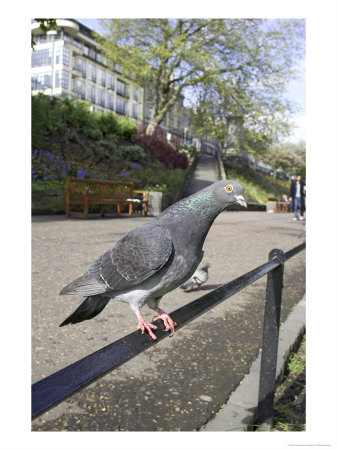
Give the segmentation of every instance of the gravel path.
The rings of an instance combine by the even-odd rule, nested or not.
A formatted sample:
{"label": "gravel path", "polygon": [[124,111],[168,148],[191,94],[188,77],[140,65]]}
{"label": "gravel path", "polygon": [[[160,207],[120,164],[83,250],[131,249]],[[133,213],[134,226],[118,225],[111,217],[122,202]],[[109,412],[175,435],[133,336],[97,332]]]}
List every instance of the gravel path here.
{"label": "gravel path", "polygon": [[[43,415],[33,421],[32,430],[81,430],[92,431],[115,430],[148,431],[197,430],[210,420],[240,382],[259,352],[261,344],[266,276],[177,332],[174,337],[163,341]],[[34,216],[32,222],[32,383],[135,330],[137,319],[127,304],[111,301],[104,311],[93,320],[61,328],[57,327],[80,301],[79,297],[57,295],[63,286],[86,271],[91,262],[116,242],[129,230],[152,219],[143,217],[101,218],[93,216],[87,220],[77,218],[67,219],[63,216]],[[286,251],[302,242],[304,228],[302,222],[293,222],[291,214],[268,214],[264,212],[231,211],[220,214],[211,228],[204,246],[205,254],[204,261],[210,262],[210,277],[204,288],[205,293],[235,278],[267,261],[269,251],[276,246]],[[281,321],[283,322],[305,291],[305,251],[286,262]],[[161,306],[169,312],[203,295],[197,289],[187,294],[179,288],[164,297]],[[143,311],[146,318],[151,319],[153,314],[146,306]]]}

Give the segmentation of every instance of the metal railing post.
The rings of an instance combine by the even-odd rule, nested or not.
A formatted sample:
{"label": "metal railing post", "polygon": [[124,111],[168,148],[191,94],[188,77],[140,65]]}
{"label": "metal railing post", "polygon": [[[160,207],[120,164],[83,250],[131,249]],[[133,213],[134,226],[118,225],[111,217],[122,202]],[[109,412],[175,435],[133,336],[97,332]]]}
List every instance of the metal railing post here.
{"label": "metal railing post", "polygon": [[259,427],[270,429],[273,422],[273,407],[277,359],[281,304],[284,262],[285,259],[283,250],[278,249],[273,249],[269,255],[269,261],[276,259],[281,263],[269,273],[267,277],[266,298],[265,309],[262,348],[260,374],[258,404],[256,422]]}

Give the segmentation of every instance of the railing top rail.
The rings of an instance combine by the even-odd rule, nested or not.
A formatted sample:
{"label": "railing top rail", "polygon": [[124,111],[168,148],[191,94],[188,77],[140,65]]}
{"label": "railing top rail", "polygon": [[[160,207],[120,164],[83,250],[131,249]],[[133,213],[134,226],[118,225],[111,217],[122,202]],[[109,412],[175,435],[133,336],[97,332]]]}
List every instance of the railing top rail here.
{"label": "railing top rail", "polygon": [[[170,335],[162,327],[157,330],[156,334],[157,340],[153,341],[145,334],[141,334],[140,330],[133,332],[93,353],[37,382],[32,385],[32,418],[34,419],[70,396],[144,351]],[[270,272],[283,263],[282,259],[276,257],[267,262],[224,285],[170,313],[173,320],[177,322],[176,331],[182,327],[257,280]],[[303,243],[285,253],[283,259],[288,260],[305,248],[307,243]]]}

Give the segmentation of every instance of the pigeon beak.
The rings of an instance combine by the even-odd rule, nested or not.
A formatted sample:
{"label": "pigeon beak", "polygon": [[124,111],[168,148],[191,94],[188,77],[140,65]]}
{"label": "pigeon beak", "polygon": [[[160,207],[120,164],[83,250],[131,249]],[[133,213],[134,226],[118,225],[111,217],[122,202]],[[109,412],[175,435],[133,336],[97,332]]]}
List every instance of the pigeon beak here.
{"label": "pigeon beak", "polygon": [[236,202],[240,204],[240,205],[246,207],[247,209],[247,204],[243,196],[241,195],[234,195],[235,199],[236,197]]}

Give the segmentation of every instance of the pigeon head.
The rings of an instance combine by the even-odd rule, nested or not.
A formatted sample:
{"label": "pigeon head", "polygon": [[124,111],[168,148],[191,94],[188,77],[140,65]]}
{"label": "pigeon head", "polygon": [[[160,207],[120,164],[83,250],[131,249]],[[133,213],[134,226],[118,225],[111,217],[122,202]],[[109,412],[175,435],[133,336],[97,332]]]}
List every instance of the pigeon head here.
{"label": "pigeon head", "polygon": [[243,189],[241,185],[237,182],[233,180],[222,180],[213,184],[212,187],[213,193],[215,198],[224,205],[224,208],[232,204],[238,203],[242,206],[247,207],[247,204],[243,196]]}

